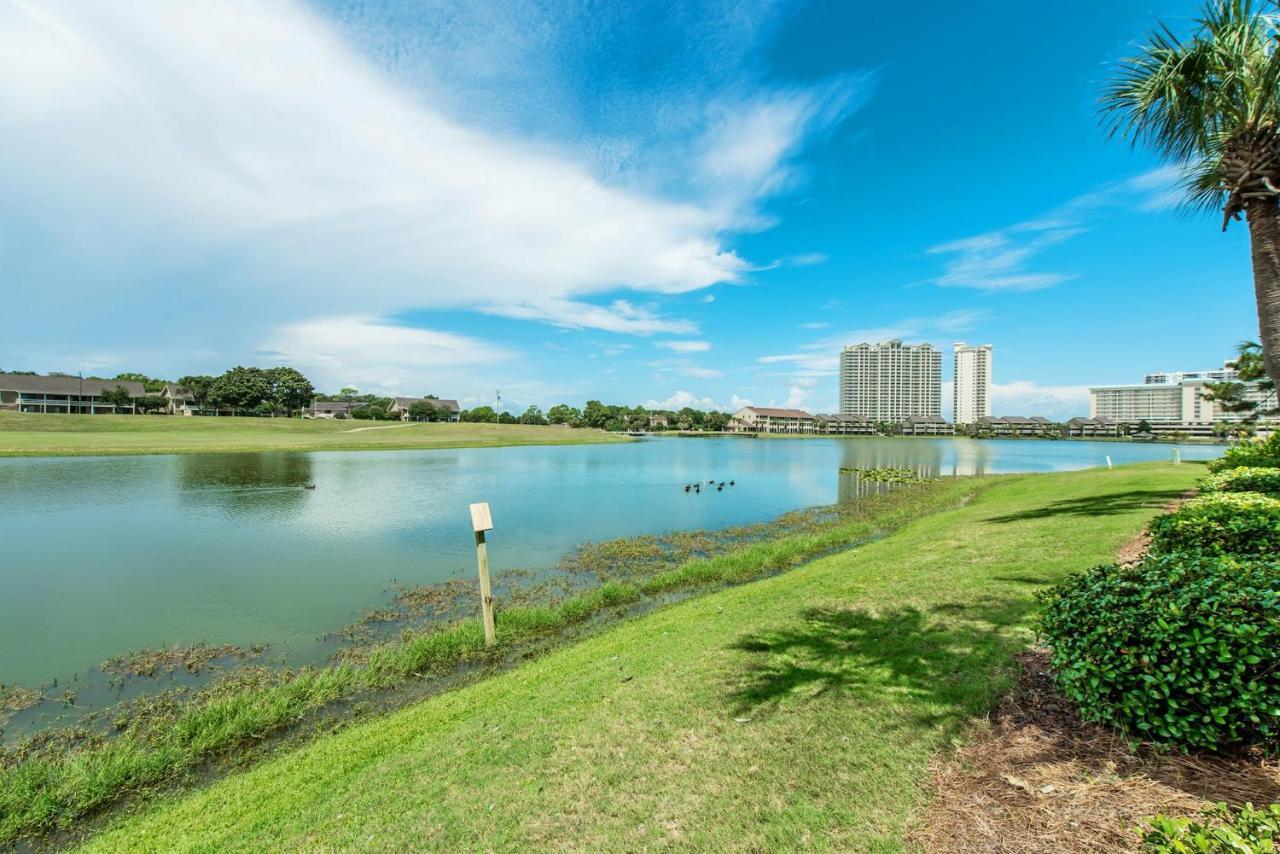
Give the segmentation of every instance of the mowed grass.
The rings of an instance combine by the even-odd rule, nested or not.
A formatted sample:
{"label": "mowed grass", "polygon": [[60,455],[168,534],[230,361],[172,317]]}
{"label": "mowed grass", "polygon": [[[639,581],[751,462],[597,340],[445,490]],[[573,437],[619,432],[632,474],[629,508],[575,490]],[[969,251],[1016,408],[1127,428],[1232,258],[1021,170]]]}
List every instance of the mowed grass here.
{"label": "mowed grass", "polygon": [[901,850],[904,831],[922,812],[921,784],[930,755],[946,747],[1009,683],[1010,656],[1029,642],[1035,592],[1069,573],[1106,560],[1164,504],[1191,486],[1204,469],[1199,465],[1146,464],[1115,469],[995,479],[982,485],[967,505],[919,519],[889,537],[768,579],[697,598],[639,618],[491,678],[314,742],[200,790],[122,818],[87,845],[90,850],[480,849],[634,850],[648,848]]}
{"label": "mowed grass", "polygon": [[270,418],[36,414],[0,412],[0,456],[155,454],[211,452],[233,452],[447,448],[574,444],[629,441],[624,437],[593,430],[523,425],[387,422],[352,420]]}

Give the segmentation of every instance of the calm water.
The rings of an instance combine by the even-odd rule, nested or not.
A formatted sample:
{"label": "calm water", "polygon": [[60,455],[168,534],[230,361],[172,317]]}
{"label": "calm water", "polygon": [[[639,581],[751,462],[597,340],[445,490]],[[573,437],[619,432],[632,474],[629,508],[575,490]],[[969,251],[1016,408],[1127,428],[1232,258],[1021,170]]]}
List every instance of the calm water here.
{"label": "calm water", "polygon": [[[731,439],[662,439],[629,444],[458,450],[197,455],[150,457],[0,459],[0,682],[41,683],[83,672],[116,653],[183,642],[264,643],[296,662],[324,652],[319,636],[351,621],[362,608],[382,603],[393,580],[417,585],[475,571],[467,504],[490,501],[495,527],[488,542],[495,567],[547,567],[578,542],[635,534],[763,521],[798,507],[855,500],[860,488],[844,467],[907,466],[931,475],[1048,471],[1104,465],[1104,454],[1119,462],[1172,458],[1171,446],[1078,442],[860,439],[846,440],[760,441]],[[736,479],[724,492],[683,493],[684,482]],[[1219,449],[1183,447],[1183,459],[1215,457]]]}

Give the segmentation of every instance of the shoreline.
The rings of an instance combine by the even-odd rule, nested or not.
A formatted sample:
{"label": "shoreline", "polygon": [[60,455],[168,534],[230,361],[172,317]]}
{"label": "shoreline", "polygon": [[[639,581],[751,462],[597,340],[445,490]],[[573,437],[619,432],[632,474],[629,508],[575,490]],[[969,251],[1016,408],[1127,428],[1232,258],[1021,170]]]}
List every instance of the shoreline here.
{"label": "shoreline", "polygon": [[[1034,594],[1066,574],[1111,558],[1169,495],[1187,489],[1198,472],[1163,463],[994,479],[957,479],[981,494],[935,512],[903,518],[892,534],[775,573],[778,551],[762,543],[747,562],[715,558],[720,581],[738,574],[743,581],[561,643],[518,665],[300,745],[190,790],[141,786],[150,802],[73,827],[103,832],[86,840],[89,850],[216,847],[305,846],[320,828],[335,847],[366,845],[450,848],[492,842],[501,847],[662,847],[673,840],[689,848],[771,847],[815,828],[857,851],[901,841],[919,816],[926,763],[988,709],[1011,682],[1011,659],[1033,639]],[[1126,501],[1112,513],[1089,513],[1085,506],[1119,495]],[[547,616],[515,623],[551,640]],[[779,787],[794,779],[821,781],[789,790],[791,800],[778,802]],[[406,787],[422,793],[413,811],[402,806]],[[655,823],[655,803],[679,808]],[[425,646],[416,657],[428,665],[437,660]],[[1080,538],[1081,516],[1087,516],[1091,537]],[[609,605],[626,606],[610,584]],[[822,744],[823,750],[796,750],[796,744]],[[592,809],[580,811],[588,791]]]}
{"label": "shoreline", "polygon": [[[397,424],[366,424],[349,420],[231,417],[222,418],[132,415],[82,415],[7,413],[0,413],[0,458],[108,457],[201,454],[337,451],[416,450],[627,443],[635,440],[601,431],[547,426],[501,424],[404,422]],[[396,427],[400,429],[373,429],[379,427]]]}

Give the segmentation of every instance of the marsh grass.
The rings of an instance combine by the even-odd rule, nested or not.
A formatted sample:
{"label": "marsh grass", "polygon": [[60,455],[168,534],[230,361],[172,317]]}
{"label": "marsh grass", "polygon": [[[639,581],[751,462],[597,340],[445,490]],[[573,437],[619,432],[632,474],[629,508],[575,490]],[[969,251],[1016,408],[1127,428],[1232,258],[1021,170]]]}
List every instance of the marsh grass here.
{"label": "marsh grass", "polygon": [[[498,646],[486,649],[480,621],[471,619],[407,627],[393,638],[345,648],[329,666],[291,670],[244,666],[198,690],[182,690],[132,703],[117,714],[111,734],[85,727],[34,737],[0,753],[0,844],[66,830],[102,808],[164,785],[180,785],[207,763],[256,746],[338,703],[476,667],[493,667],[541,652],[590,628],[672,600],[782,572],[816,556],[876,539],[916,518],[961,505],[979,488],[975,479],[940,482],[871,498],[850,506],[789,513],[773,523],[708,532],[633,538],[580,548],[566,563],[599,582],[556,601],[536,603],[527,596],[497,610]],[[433,613],[464,593],[461,580],[430,589],[403,589],[395,602],[407,612]]]}
{"label": "marsh grass", "polygon": [[153,677],[161,673],[169,673],[180,670],[195,674],[204,670],[219,660],[235,660],[242,661],[262,654],[267,648],[261,644],[248,647],[226,644],[192,643],[159,650],[145,649],[110,658],[101,665],[100,670],[120,676]]}

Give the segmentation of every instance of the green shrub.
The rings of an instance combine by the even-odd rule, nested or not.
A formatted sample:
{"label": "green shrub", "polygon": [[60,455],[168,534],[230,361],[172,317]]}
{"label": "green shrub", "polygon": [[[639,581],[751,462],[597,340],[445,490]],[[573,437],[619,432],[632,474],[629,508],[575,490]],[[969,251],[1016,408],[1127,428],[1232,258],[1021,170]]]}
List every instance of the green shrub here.
{"label": "green shrub", "polygon": [[1262,467],[1240,467],[1222,471],[1205,478],[1201,483],[1202,490],[1206,492],[1256,492],[1280,497],[1280,468]]}
{"label": "green shrub", "polygon": [[1280,499],[1249,492],[1207,493],[1190,500],[1176,511],[1156,517],[1150,524],[1151,551],[1158,554],[1180,552],[1239,555],[1280,555]]}
{"label": "green shrub", "polygon": [[1042,596],[1041,634],[1052,646],[1051,662],[1058,685],[1086,719],[1116,727],[1132,739],[1170,747],[1220,749],[1244,745],[1280,746],[1280,669],[1275,666],[1280,643],[1280,564],[1275,559],[1246,561],[1219,556],[1174,554],[1148,557],[1134,566],[1105,565],[1071,577]]}
{"label": "green shrub", "polygon": [[1150,819],[1142,837],[1144,849],[1153,854],[1247,854],[1270,854],[1275,851],[1280,840],[1280,803],[1259,809],[1248,803],[1237,813],[1228,810],[1223,802],[1204,812],[1206,821],[1166,816],[1159,814]]}
{"label": "green shrub", "polygon": [[1212,473],[1240,467],[1264,467],[1273,468],[1280,467],[1280,432],[1276,432],[1265,440],[1243,442],[1228,449],[1221,458],[1209,462],[1208,467]]}

